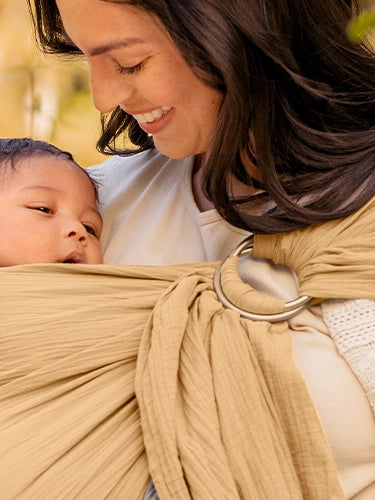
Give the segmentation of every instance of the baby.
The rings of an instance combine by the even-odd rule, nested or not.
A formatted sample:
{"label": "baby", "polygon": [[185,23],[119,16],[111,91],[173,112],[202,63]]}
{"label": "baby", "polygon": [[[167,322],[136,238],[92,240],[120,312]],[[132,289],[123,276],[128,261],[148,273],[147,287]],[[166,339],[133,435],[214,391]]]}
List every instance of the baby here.
{"label": "baby", "polygon": [[97,190],[94,182],[83,168],[76,163],[70,153],[63,151],[48,143],[27,138],[15,139],[0,139],[0,266],[11,266],[19,264],[42,263],[76,263],[91,264],[102,263],[103,259],[99,239],[102,228],[102,220],[97,207]]}

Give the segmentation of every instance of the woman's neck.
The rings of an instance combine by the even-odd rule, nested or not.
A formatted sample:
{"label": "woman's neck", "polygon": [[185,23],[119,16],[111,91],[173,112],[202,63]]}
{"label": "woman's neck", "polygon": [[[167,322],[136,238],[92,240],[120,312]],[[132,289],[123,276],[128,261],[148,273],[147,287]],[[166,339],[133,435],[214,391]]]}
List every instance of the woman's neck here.
{"label": "woman's neck", "polygon": [[[213,203],[208,199],[204,191],[204,182],[203,169],[199,167],[199,158],[195,159],[192,174],[192,189],[195,202],[201,213],[215,208]],[[253,187],[245,185],[233,176],[231,176],[227,187],[229,196],[232,198],[239,198],[254,195],[260,193],[262,191]],[[249,170],[254,178],[259,178],[259,173],[256,167],[253,164],[249,165]]]}
{"label": "woman's neck", "polygon": [[202,169],[197,169],[197,170],[193,168],[192,179],[192,190],[195,202],[200,212],[204,212],[210,210],[214,208],[214,206],[212,202],[208,200],[204,192],[203,185],[204,180],[202,173]]}

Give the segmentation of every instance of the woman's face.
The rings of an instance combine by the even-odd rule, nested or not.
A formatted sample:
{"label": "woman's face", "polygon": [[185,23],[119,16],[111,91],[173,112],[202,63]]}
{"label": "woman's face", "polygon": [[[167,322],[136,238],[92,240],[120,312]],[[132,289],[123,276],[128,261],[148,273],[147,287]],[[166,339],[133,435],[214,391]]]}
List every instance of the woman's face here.
{"label": "woman's face", "polygon": [[152,135],[157,149],[171,158],[181,158],[206,151],[215,125],[222,97],[220,92],[204,85],[193,73],[186,63],[162,26],[144,10],[131,5],[100,0],[56,0],[65,30],[72,41],[84,54],[89,64],[91,87],[95,106],[100,112],[107,113],[119,106],[136,119],[143,130]]}

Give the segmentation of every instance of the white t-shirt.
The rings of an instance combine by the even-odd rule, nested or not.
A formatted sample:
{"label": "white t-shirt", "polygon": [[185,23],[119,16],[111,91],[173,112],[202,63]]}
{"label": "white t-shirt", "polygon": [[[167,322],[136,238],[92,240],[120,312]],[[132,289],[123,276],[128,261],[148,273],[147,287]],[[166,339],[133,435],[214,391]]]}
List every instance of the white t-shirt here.
{"label": "white t-shirt", "polygon": [[[102,240],[105,262],[112,264],[166,265],[176,263],[224,259],[234,247],[249,234],[245,231],[231,226],[220,217],[216,210],[200,212],[194,200],[191,181],[192,159],[172,160],[155,151],[148,151],[128,158],[114,157],[100,165],[89,168],[89,172],[99,184],[99,196],[104,225]],[[334,453],[344,488],[349,498],[359,500],[375,500],[375,422],[365,391],[344,359],[339,355],[322,316],[322,307],[316,306],[304,311],[290,321],[293,334],[295,358],[309,388]],[[260,259],[245,258],[240,265],[241,276],[263,292],[287,300],[299,295],[294,274],[288,269]]]}

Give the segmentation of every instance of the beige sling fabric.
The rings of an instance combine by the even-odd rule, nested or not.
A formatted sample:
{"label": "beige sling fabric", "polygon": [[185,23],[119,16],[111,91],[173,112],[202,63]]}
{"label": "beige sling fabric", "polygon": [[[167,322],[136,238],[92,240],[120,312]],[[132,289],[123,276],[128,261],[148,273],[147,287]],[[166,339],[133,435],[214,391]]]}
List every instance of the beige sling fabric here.
{"label": "beige sling fabric", "polygon": [[164,296],[148,325],[148,334],[144,335],[138,359],[137,396],[142,416],[142,424],[151,474],[160,498],[183,499],[315,499],[344,499],[338,480],[336,468],[303,380],[294,362],[290,335],[286,322],[273,326],[264,322],[253,322],[239,319],[236,313],[221,308],[211,290],[212,277],[192,275],[177,283],[174,289]]}
{"label": "beige sling fabric", "polygon": [[[221,309],[211,291],[211,280],[195,274],[174,285],[158,304],[145,332],[139,353],[136,385],[150,470],[159,495],[163,498],[270,498],[286,499],[297,498],[322,499],[344,498],[339,484],[331,455],[303,382],[293,360],[291,337],[286,323],[272,324],[239,320],[235,312]],[[374,282],[375,274],[375,228],[374,200],[348,219],[313,226],[303,231],[276,236],[256,236],[254,254],[295,268],[300,282],[301,294],[313,295],[315,303],[324,297],[360,297],[375,298]],[[237,273],[238,257],[232,257],[224,264],[222,274],[222,286],[228,298],[239,307],[255,312],[269,313],[283,311],[283,302],[265,297],[240,281]]]}
{"label": "beige sling fabric", "polygon": [[[108,498],[135,499],[142,497],[151,472],[161,499],[301,498],[314,500],[344,498],[331,454],[304,383],[294,362],[290,336],[286,323],[273,324],[245,321],[219,304],[211,286],[215,264],[203,263],[164,267],[36,265],[0,268],[0,474],[1,498],[96,499]],[[368,245],[365,256],[357,250],[375,235],[374,220],[370,226],[359,228],[353,257],[347,270],[339,269],[345,280],[338,287],[349,296],[361,296],[374,272],[375,250]],[[336,244],[343,231],[336,230],[338,237],[323,248],[327,256],[336,255],[341,265],[345,263],[345,251],[354,238],[351,228],[345,240]],[[307,257],[313,261],[323,243],[308,232],[296,233],[295,246],[306,233],[308,237],[298,254],[304,262],[304,251],[314,245],[317,250]],[[313,276],[316,297],[336,296],[335,280],[328,280],[320,292],[318,280]],[[362,273],[353,263],[364,258],[373,269]],[[230,289],[241,287],[238,277],[234,276]],[[312,287],[302,281],[303,293],[311,293]],[[266,237],[266,252],[273,252],[271,240]],[[299,270],[309,276],[308,263]],[[274,241],[283,248],[283,237]],[[319,274],[319,266],[314,265],[314,272]]]}
{"label": "beige sling fabric", "polygon": [[254,256],[260,256],[271,259],[276,263],[282,263],[293,268],[298,276],[300,288],[300,294],[306,294],[318,298],[353,298],[374,299],[375,261],[375,198],[372,198],[369,202],[354,214],[344,219],[311,226],[304,230],[287,234],[275,235],[264,235],[255,237]]}
{"label": "beige sling fabric", "polygon": [[0,308],[0,497],[4,500],[13,498],[42,499],[98,499],[111,498],[133,499],[141,498],[149,478],[139,422],[139,413],[134,396],[134,376],[137,353],[144,323],[158,296],[168,283],[157,272],[144,274],[140,268],[134,275],[128,268],[125,274],[120,267],[51,265],[47,266],[24,266],[0,269]]}

